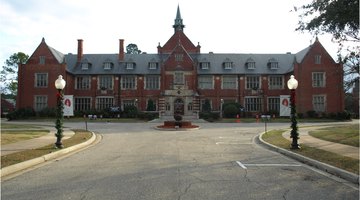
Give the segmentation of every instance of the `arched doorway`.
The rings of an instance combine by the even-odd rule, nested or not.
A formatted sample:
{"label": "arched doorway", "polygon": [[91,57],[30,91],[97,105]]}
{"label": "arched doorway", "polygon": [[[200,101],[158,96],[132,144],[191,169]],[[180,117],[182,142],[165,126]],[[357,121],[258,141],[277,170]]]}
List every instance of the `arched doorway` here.
{"label": "arched doorway", "polygon": [[180,98],[179,98],[175,100],[174,103],[174,115],[177,114],[184,115],[184,101]]}

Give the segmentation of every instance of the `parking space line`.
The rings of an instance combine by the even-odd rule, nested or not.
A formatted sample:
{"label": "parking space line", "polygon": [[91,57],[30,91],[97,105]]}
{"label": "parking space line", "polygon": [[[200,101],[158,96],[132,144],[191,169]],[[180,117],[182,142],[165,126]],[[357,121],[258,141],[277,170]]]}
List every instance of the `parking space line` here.
{"label": "parking space line", "polygon": [[241,168],[246,169],[249,167],[300,167],[303,165],[297,164],[246,164],[239,162],[241,161],[236,161],[236,162]]}
{"label": "parking space line", "polygon": [[236,161],[237,164],[244,169],[246,169],[248,168],[239,161]]}

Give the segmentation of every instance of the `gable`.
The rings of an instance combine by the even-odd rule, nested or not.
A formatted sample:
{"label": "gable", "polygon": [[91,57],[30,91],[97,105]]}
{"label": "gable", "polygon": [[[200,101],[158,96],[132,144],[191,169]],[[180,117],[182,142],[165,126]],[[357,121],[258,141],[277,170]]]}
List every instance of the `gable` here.
{"label": "gable", "polygon": [[176,46],[180,45],[189,53],[199,53],[200,51],[200,46],[196,47],[190,40],[182,31],[177,31],[179,32],[175,32],[173,36],[167,41],[163,47],[160,47],[161,53],[171,53],[174,49]]}
{"label": "gable", "polygon": [[59,64],[63,63],[64,59],[64,55],[60,52],[51,47],[50,47],[45,43],[45,39],[43,38],[41,42],[38,47],[37,47],[33,53],[29,58],[27,62],[27,64],[38,64],[42,65],[55,64]]}
{"label": "gable", "polygon": [[193,63],[194,63],[192,58],[188,53],[183,46],[179,45],[177,45],[169,55],[165,61],[164,63],[165,69],[165,70],[170,71],[180,70],[183,71],[189,71],[193,70]]}
{"label": "gable", "polygon": [[312,45],[297,53],[296,56],[297,62],[300,63],[314,64],[318,61],[315,60],[319,58],[316,58],[316,56],[320,56],[320,63],[321,62],[325,62],[329,64],[336,64],[336,63],[323,46],[316,37],[316,40]]}

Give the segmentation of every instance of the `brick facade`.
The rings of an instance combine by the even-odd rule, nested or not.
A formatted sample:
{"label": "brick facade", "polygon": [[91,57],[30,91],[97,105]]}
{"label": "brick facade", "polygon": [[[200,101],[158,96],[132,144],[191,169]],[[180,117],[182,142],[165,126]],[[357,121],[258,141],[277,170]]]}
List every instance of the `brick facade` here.
{"label": "brick facade", "polygon": [[65,55],[48,46],[44,38],[29,59],[27,63],[19,66],[18,78],[19,82],[17,101],[17,108],[31,107],[37,110],[47,107],[55,107],[56,99],[56,91],[53,85],[58,76],[62,74],[67,84],[63,92],[68,95],[74,95],[75,103],[75,108],[81,111],[98,109],[113,106],[123,107],[129,104],[136,105],[141,112],[146,110],[147,104],[150,99],[155,102],[157,111],[162,115],[172,115],[176,112],[186,115],[197,115],[205,99],[209,100],[213,111],[220,111],[221,99],[225,102],[237,102],[244,106],[247,112],[254,114],[268,112],[273,109],[277,109],[276,103],[281,95],[290,95],[286,83],[292,73],[300,83],[297,92],[297,109],[300,114],[312,110],[328,113],[333,112],[340,112],[344,110],[343,75],[342,64],[336,63],[317,39],[311,46],[295,54],[228,54],[200,53],[201,48],[199,44],[195,46],[185,34],[179,8],[174,26],[174,33],[164,45],[158,45],[156,54],[124,54],[124,39],[119,39],[119,54],[86,54],[83,48],[83,40],[78,40],[77,54],[69,54]]}

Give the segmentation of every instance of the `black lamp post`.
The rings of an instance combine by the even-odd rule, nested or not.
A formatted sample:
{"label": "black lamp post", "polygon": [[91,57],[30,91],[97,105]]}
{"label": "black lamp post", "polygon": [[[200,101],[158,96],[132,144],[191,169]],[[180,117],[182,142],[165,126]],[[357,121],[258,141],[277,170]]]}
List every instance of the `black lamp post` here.
{"label": "black lamp post", "polygon": [[298,86],[298,82],[295,78],[294,75],[291,75],[289,81],[288,79],[287,85],[290,90],[291,94],[290,95],[291,116],[291,128],[292,128],[290,136],[292,138],[291,149],[300,149],[300,147],[298,143],[299,136],[297,122],[296,116],[296,112],[295,97],[296,93],[295,91]]}
{"label": "black lamp post", "polygon": [[57,104],[56,117],[55,127],[57,131],[55,134],[55,135],[57,139],[55,144],[56,148],[63,148],[63,144],[62,144],[61,140],[63,136],[63,111],[64,107],[63,100],[63,90],[66,84],[65,80],[62,77],[62,75],[59,75],[57,80],[55,82],[55,87],[58,91],[57,95]]}

